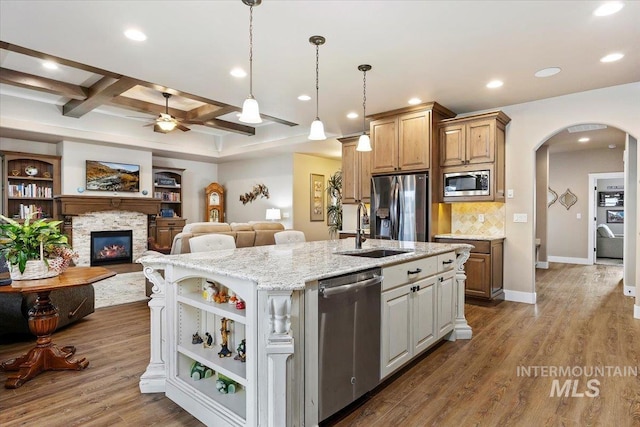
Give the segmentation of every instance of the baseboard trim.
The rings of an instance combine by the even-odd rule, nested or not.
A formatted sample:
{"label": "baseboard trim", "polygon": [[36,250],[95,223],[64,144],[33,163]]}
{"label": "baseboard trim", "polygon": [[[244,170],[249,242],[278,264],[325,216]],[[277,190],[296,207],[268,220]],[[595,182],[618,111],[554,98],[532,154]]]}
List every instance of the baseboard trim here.
{"label": "baseboard trim", "polygon": [[634,297],[636,296],[636,287],[634,286],[624,285],[623,293],[625,296]]}
{"label": "baseboard trim", "polygon": [[549,269],[549,262],[537,262],[536,264],[536,268],[545,269]]}
{"label": "baseboard trim", "polygon": [[553,262],[570,264],[591,265],[591,264],[587,258],[562,257],[553,256],[549,256],[548,259],[549,262]]}
{"label": "baseboard trim", "polygon": [[638,305],[634,305],[634,318],[639,319],[640,319],[640,306]]}
{"label": "baseboard trim", "polygon": [[537,297],[535,292],[524,292],[518,291],[504,290],[505,300],[506,301],[518,302],[530,304],[536,304]]}

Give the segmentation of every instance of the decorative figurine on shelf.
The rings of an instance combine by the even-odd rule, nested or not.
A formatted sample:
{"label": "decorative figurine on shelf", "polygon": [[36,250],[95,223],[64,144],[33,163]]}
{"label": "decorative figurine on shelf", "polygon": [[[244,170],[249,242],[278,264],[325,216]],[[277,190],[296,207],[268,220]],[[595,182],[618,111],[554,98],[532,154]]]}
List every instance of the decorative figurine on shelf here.
{"label": "decorative figurine on shelf", "polygon": [[242,339],[241,343],[238,345],[237,350],[237,354],[234,358],[234,360],[238,360],[242,362],[246,362],[246,340]]}
{"label": "decorative figurine on shelf", "polygon": [[191,367],[190,375],[193,380],[199,380],[205,378],[210,378],[215,372],[210,368],[200,363],[201,362],[194,361]]}
{"label": "decorative figurine on shelf", "polygon": [[218,391],[222,394],[234,394],[236,391],[236,383],[229,378],[219,373],[218,374],[218,378],[216,382],[216,387]]}
{"label": "decorative figurine on shelf", "polygon": [[233,321],[226,318],[221,318],[221,326],[220,330],[221,334],[221,350],[218,354],[220,358],[226,357],[230,357],[232,353],[229,349],[228,346],[229,331],[228,324]]}
{"label": "decorative figurine on shelf", "polygon": [[232,290],[229,290],[229,295],[228,304],[233,305],[235,305],[238,300],[237,296],[235,294]]}
{"label": "decorative figurine on shelf", "polygon": [[245,309],[245,301],[241,299],[238,299],[235,305],[235,307],[237,310],[241,310]]}
{"label": "decorative figurine on shelf", "polygon": [[213,302],[215,297],[218,292],[218,290],[214,283],[208,282],[207,281],[207,285],[205,288],[202,293],[203,298],[208,302]]}
{"label": "decorative figurine on shelf", "polygon": [[228,298],[227,291],[224,289],[220,289],[214,296],[214,301],[219,304],[226,303]]}
{"label": "decorative figurine on shelf", "polygon": [[205,339],[203,344],[204,348],[211,348],[213,345],[213,336],[207,332],[205,334]]}
{"label": "decorative figurine on shelf", "polygon": [[203,343],[203,340],[197,331],[192,337],[192,344],[198,344]]}

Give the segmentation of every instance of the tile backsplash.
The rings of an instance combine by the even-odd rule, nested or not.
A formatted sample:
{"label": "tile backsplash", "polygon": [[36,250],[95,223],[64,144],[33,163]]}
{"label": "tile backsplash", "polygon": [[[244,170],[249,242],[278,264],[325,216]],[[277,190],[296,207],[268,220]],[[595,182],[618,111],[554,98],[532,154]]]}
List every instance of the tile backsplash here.
{"label": "tile backsplash", "polygon": [[[480,235],[504,235],[505,231],[505,218],[506,212],[504,203],[492,202],[473,202],[469,203],[452,203],[451,216],[451,232],[455,234]],[[480,222],[479,214],[484,215],[484,222]]]}

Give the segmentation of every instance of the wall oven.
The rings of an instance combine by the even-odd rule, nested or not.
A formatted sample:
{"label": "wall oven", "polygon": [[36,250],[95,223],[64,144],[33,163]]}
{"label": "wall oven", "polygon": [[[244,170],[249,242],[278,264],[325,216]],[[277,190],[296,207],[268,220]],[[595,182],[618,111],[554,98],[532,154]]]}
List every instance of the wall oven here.
{"label": "wall oven", "polygon": [[473,196],[486,196],[490,195],[490,190],[489,186],[490,180],[490,170],[479,170],[475,171],[465,171],[444,173],[444,197],[454,197],[458,196],[462,197]]}

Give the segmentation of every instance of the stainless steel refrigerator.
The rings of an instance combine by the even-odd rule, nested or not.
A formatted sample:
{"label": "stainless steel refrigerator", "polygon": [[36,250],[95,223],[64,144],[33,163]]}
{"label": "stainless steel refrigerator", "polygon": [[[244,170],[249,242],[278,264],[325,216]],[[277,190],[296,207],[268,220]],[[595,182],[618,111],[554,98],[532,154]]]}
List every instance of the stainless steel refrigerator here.
{"label": "stainless steel refrigerator", "polygon": [[427,173],[420,174],[380,176],[372,176],[370,230],[372,238],[408,241],[429,241],[429,190]]}

